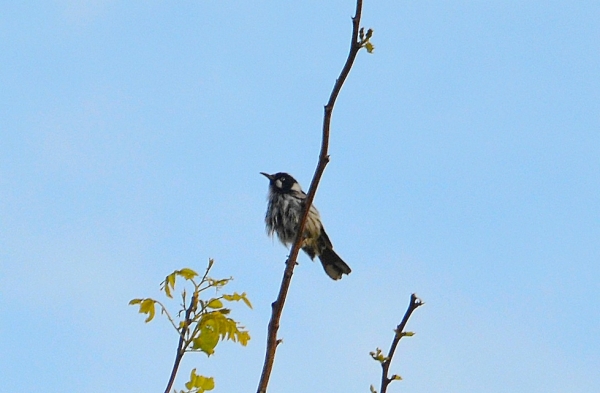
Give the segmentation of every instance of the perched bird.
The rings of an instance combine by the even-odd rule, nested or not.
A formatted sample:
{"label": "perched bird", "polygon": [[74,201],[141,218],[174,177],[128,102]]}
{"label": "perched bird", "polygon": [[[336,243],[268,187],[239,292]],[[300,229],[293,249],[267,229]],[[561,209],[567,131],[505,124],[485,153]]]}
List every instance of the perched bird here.
{"label": "perched bird", "polygon": [[[298,182],[289,174],[280,172],[272,175],[260,172],[270,180],[268,199],[268,206],[265,218],[267,233],[272,236],[275,232],[280,240],[286,246],[292,245],[295,240],[301,218],[302,212],[307,195],[303,192]],[[319,213],[315,207],[311,205],[304,230],[302,249],[312,260],[318,256],[327,275],[334,280],[340,279],[343,274],[349,274],[351,269],[333,250],[332,244],[323,227]]]}

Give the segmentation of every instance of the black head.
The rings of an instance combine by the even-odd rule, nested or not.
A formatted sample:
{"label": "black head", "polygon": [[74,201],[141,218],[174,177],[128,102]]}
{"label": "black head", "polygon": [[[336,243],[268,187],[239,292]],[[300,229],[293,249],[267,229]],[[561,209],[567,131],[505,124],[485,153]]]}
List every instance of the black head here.
{"label": "black head", "polygon": [[273,190],[284,193],[289,192],[293,189],[295,184],[296,186],[295,188],[301,188],[296,184],[298,184],[296,180],[292,176],[287,173],[281,172],[271,175],[263,172],[260,173],[270,180],[270,185]]}

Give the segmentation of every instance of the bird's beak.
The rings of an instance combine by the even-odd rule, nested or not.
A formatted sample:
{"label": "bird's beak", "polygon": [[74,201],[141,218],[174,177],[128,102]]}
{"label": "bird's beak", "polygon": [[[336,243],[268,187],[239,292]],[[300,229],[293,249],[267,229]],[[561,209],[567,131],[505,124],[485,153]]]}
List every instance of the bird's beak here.
{"label": "bird's beak", "polygon": [[272,175],[262,172],[259,173],[263,175],[266,177],[271,181],[275,180],[274,179],[273,175]]}

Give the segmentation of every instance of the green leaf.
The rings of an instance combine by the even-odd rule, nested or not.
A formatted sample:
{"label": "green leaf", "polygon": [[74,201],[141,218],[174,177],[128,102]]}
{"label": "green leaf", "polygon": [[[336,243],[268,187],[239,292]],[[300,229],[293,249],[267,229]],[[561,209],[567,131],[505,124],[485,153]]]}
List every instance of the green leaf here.
{"label": "green leaf", "polygon": [[370,384],[370,392],[373,393],[377,393],[377,392],[372,384],[371,386]]}
{"label": "green leaf", "polygon": [[218,309],[223,307],[223,303],[218,299],[211,299],[207,305],[208,308]]}
{"label": "green leaf", "polygon": [[151,299],[147,298],[149,299],[145,299],[141,300],[140,305],[139,313],[143,313],[148,315],[148,316],[145,321],[147,323],[151,321],[154,318],[155,314],[155,300]]}
{"label": "green leaf", "polygon": [[195,381],[197,376],[196,372],[195,374],[196,369],[194,368],[191,372],[190,379],[189,381],[185,383],[185,385],[186,389],[190,390],[194,388]]}
{"label": "green leaf", "polygon": [[376,351],[370,352],[371,357],[375,360],[381,363],[383,363],[388,359],[387,357],[383,355],[382,351],[380,348],[376,348]]}
{"label": "green leaf", "polygon": [[415,335],[415,333],[413,332],[404,332],[401,334],[402,336],[411,337]]}
{"label": "green leaf", "polygon": [[205,377],[196,373],[195,367],[191,372],[190,376],[190,380],[185,384],[186,388],[190,391],[193,389],[197,389],[195,391],[199,393],[206,391],[213,390],[215,386],[214,378],[210,377]]}
{"label": "green leaf", "polygon": [[176,272],[177,274],[187,280],[189,280],[199,275],[193,270],[188,268],[184,268]]}
{"label": "green leaf", "polygon": [[241,294],[234,292],[234,294],[230,295],[225,294],[222,298],[228,301],[238,301],[242,300],[248,307],[252,309],[252,305],[247,297],[245,292]]}
{"label": "green leaf", "polygon": [[166,276],[165,280],[161,283],[161,288],[165,293],[167,297],[172,298],[171,290],[175,288],[176,271]]}
{"label": "green leaf", "polygon": [[242,295],[242,299],[245,304],[251,309],[253,308],[251,302],[247,298],[244,292]]}
{"label": "green leaf", "polygon": [[402,377],[398,375],[395,374],[391,376],[391,380],[402,380]]}
{"label": "green leaf", "polygon": [[246,346],[251,337],[247,331],[240,331],[237,336],[237,339],[239,343],[243,346]]}
{"label": "green leaf", "polygon": [[374,49],[374,45],[372,43],[368,42],[366,42],[365,45],[364,45],[368,53],[373,53]]}
{"label": "green leaf", "polygon": [[231,282],[231,278],[227,279],[216,280],[211,278],[208,278],[206,279],[210,287],[217,287],[217,288],[225,286],[230,280]]}
{"label": "green leaf", "polygon": [[200,389],[202,389],[200,392],[213,390],[215,386],[214,379],[213,377],[206,377],[200,376],[198,383]]}
{"label": "green leaf", "polygon": [[210,318],[204,318],[200,322],[201,327],[198,337],[194,338],[192,344],[193,349],[199,350],[206,353],[209,356],[214,353],[214,349],[218,343],[219,339],[219,334],[217,328],[217,323],[214,319]]}
{"label": "green leaf", "polygon": [[175,274],[170,274],[172,275],[167,276],[167,284],[165,287],[165,291],[166,295],[170,298],[172,298],[171,289],[173,289],[175,288],[175,284],[176,278]]}
{"label": "green leaf", "polygon": [[193,349],[199,350],[205,353],[209,356],[214,354],[214,350],[219,341],[219,337],[216,333],[208,331],[203,331],[200,336],[193,341]]}
{"label": "green leaf", "polygon": [[193,369],[190,375],[190,380],[184,385],[188,390],[197,389],[199,393],[209,390],[213,390],[215,387],[215,382],[214,378],[210,377],[206,377],[198,374],[196,374],[196,369]]}

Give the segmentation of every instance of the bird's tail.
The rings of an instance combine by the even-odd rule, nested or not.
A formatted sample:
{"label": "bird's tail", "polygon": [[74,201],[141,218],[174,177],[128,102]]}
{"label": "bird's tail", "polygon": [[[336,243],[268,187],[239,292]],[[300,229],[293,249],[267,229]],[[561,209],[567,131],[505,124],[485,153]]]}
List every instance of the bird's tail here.
{"label": "bird's tail", "polygon": [[351,274],[351,268],[330,248],[325,248],[319,256],[319,258],[327,275],[334,280],[337,280],[341,278],[343,274]]}

